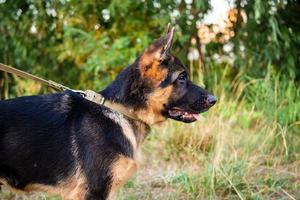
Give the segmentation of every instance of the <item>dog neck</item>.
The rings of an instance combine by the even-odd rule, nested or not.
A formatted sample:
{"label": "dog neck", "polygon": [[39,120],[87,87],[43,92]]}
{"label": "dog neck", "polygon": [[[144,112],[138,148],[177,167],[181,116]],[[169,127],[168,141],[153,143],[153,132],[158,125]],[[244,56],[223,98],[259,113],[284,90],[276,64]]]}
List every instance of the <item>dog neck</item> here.
{"label": "dog neck", "polygon": [[[135,110],[141,108],[146,105],[145,98],[145,94],[143,94],[144,90],[140,76],[139,72],[136,66],[136,63],[133,63],[132,65],[126,68],[118,75],[114,81],[103,90],[99,92],[103,97],[113,104],[118,105],[122,108],[121,110],[117,108],[116,111],[120,111],[125,110],[124,116],[130,123],[134,128],[136,137],[138,144],[141,144],[147,135],[150,129],[149,127],[149,123],[141,119],[135,114]],[[129,112],[135,116],[133,117],[125,114]]]}
{"label": "dog neck", "polygon": [[[109,85],[103,90],[99,92],[104,98],[110,102],[110,104],[114,104],[126,113],[120,112],[125,114],[130,113],[136,117],[129,117],[134,119],[144,121],[135,115],[135,111],[141,109],[146,106],[146,100],[145,95],[146,97],[145,91],[146,87],[142,84],[143,82],[141,79],[139,71],[136,66],[136,62],[123,70],[110,85]],[[120,110],[119,108],[115,110]],[[143,121],[147,124],[149,123]]]}
{"label": "dog neck", "polygon": [[146,105],[145,93],[147,88],[143,84],[144,81],[142,80],[139,69],[138,70],[137,64],[138,60],[136,62],[126,68],[117,76],[115,80],[102,91],[100,92],[106,99],[114,102],[119,103],[129,108],[131,108],[135,109],[140,108]]}

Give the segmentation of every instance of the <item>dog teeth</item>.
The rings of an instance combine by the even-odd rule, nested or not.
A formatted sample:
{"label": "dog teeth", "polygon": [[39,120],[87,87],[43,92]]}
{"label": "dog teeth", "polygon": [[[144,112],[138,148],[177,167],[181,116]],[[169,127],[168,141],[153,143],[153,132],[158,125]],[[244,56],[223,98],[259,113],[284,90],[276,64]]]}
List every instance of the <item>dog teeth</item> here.
{"label": "dog teeth", "polygon": [[181,115],[181,112],[180,111],[176,111],[170,110],[169,112],[172,116],[176,117]]}
{"label": "dog teeth", "polygon": [[195,114],[184,111],[178,110],[169,110],[169,114],[174,117],[183,116],[181,117],[188,118],[193,118],[197,120],[201,119],[200,118],[200,115],[199,114]]}

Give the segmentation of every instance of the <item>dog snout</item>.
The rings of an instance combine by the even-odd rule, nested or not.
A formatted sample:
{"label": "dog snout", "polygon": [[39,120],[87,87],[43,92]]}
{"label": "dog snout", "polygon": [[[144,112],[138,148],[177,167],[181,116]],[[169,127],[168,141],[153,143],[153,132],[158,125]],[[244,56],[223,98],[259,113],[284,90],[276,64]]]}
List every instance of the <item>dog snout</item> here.
{"label": "dog snout", "polygon": [[217,97],[216,97],[213,95],[209,94],[207,97],[206,102],[209,106],[213,106],[217,101]]}

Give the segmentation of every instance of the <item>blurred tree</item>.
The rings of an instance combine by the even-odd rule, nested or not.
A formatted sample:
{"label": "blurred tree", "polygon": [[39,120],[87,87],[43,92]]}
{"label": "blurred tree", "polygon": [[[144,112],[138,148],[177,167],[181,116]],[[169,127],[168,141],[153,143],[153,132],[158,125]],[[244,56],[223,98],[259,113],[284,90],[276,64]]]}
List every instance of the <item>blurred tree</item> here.
{"label": "blurred tree", "polygon": [[[234,52],[236,56],[235,62],[236,66],[244,68],[250,76],[259,77],[265,76],[270,69],[267,68],[271,66],[279,73],[285,74],[287,78],[296,79],[300,79],[300,5],[300,0],[269,0],[265,1],[257,0],[248,0],[246,1],[236,0],[235,3],[238,10],[238,20],[235,29],[235,36],[232,40],[234,44]],[[246,20],[243,24],[242,22],[241,12],[245,12],[246,16]]]}
{"label": "blurred tree", "polygon": [[[74,0],[0,0],[0,61],[45,78],[53,80],[74,88],[101,90],[125,67],[133,61],[153,39],[160,37],[169,21],[176,27],[176,38],[173,51],[184,63],[189,65],[191,77],[201,81],[203,72],[207,72],[205,82],[208,87],[220,86],[220,79],[222,90],[231,92],[237,83],[264,77],[270,77],[262,88],[272,90],[269,85],[281,83],[280,91],[286,88],[287,92],[279,91],[275,93],[274,102],[268,107],[263,105],[257,109],[271,110],[268,116],[272,116],[272,109],[277,107],[277,99],[293,92],[292,87],[300,86],[294,81],[300,79],[300,9],[299,0],[232,0],[233,5],[231,24],[229,30],[230,36],[216,34],[216,40],[205,43],[199,36],[198,30],[206,13],[211,10],[210,1],[190,0],[141,0],[137,1],[123,0],[82,1]],[[0,72],[0,99],[47,92],[49,89],[33,82]],[[247,99],[251,103],[266,102],[274,96],[272,92],[265,92],[254,87],[244,91],[241,97]],[[295,103],[287,109],[281,112],[286,114],[276,118],[283,124],[288,124],[300,116],[296,114],[289,117],[291,111],[299,105]],[[290,95],[289,104],[298,98],[298,95]],[[258,95],[263,98],[254,98],[258,91],[266,95]],[[216,24],[207,25],[208,30],[214,29]]]}
{"label": "blurred tree", "polygon": [[[39,0],[35,1],[27,0],[9,1],[1,0],[0,5],[0,15],[1,19],[0,26],[0,49],[0,61],[44,77],[58,81],[76,88],[92,88],[101,89],[123,68],[134,60],[152,40],[159,37],[165,29],[167,23],[170,22],[177,27],[176,51],[185,61],[191,37],[197,35],[196,23],[200,21],[209,8],[209,1],[180,1],[176,0],[158,1],[146,0],[133,2],[129,0],[81,1],[65,1]],[[16,79],[10,79],[10,94],[15,94],[20,88],[13,87]],[[23,93],[29,90],[23,89]],[[0,79],[3,82],[3,75]],[[2,82],[2,92],[4,86]]]}
{"label": "blurred tree", "polygon": [[[12,1],[0,0],[0,61],[20,68],[43,77],[61,82],[72,87],[82,89],[86,88],[101,89],[123,68],[133,61],[152,40],[160,36],[169,21],[176,26],[176,42],[174,51],[186,64],[189,51],[197,49],[200,57],[198,66],[191,65],[192,76],[198,76],[202,69],[204,60],[202,43],[199,39],[197,32],[199,25],[207,12],[211,9],[210,1],[184,0],[173,0],[161,1],[143,0],[137,1],[123,0],[83,1],[73,0],[69,1],[65,0],[56,1],[50,0],[20,0]],[[234,26],[234,37],[222,43],[213,42],[206,45],[206,60],[214,60],[214,54],[225,55],[230,54],[234,62],[233,66],[237,73],[244,69],[249,76],[256,77],[265,76],[271,66],[275,68],[277,73],[281,73],[293,79],[300,77],[300,56],[298,51],[300,44],[300,13],[299,0],[269,0],[265,1],[255,0],[235,0],[234,3],[237,10],[237,20]],[[14,78],[10,75],[0,73],[0,94],[2,98],[7,96],[8,92],[12,96],[32,93],[32,91],[43,92],[46,88],[40,88],[21,79]],[[229,52],[224,52],[224,45],[233,44],[233,50]]]}

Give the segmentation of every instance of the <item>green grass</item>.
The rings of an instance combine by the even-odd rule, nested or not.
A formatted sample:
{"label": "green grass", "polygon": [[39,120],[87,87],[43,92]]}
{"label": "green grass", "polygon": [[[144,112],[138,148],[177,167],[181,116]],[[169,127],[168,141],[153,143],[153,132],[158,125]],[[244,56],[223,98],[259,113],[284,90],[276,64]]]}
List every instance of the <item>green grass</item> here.
{"label": "green grass", "polygon": [[[282,84],[279,77],[268,77],[263,80],[253,80],[247,83],[241,81],[234,84],[231,89],[224,90],[217,85],[215,91],[219,98],[218,104],[207,113],[197,123],[187,124],[170,121],[161,126],[153,128],[143,147],[141,166],[138,172],[119,192],[118,199],[123,200],[132,200],[139,199],[148,200],[152,199],[159,200],[177,200],[226,199],[257,200],[274,199],[279,200],[300,199],[300,125],[299,116],[300,110],[299,91],[293,83]],[[20,199],[6,190],[0,194],[0,199]],[[50,199],[43,196],[32,196],[26,199]]]}
{"label": "green grass", "polygon": [[[263,80],[253,80],[247,83],[239,82],[233,87],[231,96],[220,89],[214,92],[219,96],[219,103],[207,113],[199,122],[191,124],[184,124],[170,121],[161,127],[155,128],[143,146],[144,155],[141,169],[135,178],[120,191],[119,198],[124,200],[133,199],[218,199],[300,199],[300,129],[299,116],[300,112],[299,97],[299,90],[291,83],[282,85],[278,77],[272,78],[268,77]],[[289,102],[286,106],[283,102]]]}

